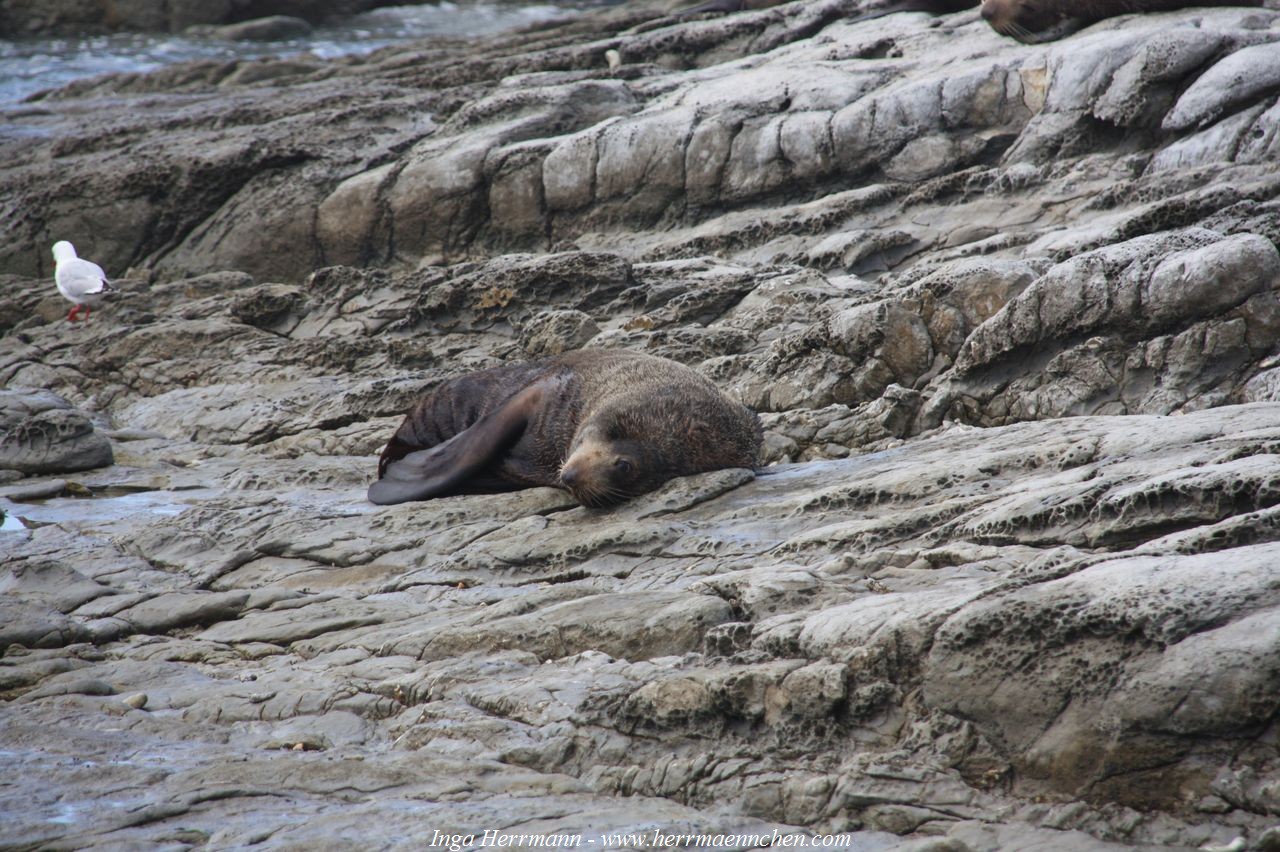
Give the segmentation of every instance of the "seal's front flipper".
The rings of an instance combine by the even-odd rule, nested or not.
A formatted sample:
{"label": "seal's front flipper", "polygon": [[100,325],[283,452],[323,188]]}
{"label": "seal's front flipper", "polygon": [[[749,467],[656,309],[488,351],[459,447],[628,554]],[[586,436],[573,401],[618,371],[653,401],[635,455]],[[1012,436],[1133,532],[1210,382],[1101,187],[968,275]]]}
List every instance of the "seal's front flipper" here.
{"label": "seal's front flipper", "polygon": [[383,476],[369,487],[367,498],[373,503],[385,505],[430,498],[455,493],[500,458],[522,435],[533,413],[542,403],[544,388],[541,382],[526,388],[455,436],[431,448],[411,452],[387,464]]}

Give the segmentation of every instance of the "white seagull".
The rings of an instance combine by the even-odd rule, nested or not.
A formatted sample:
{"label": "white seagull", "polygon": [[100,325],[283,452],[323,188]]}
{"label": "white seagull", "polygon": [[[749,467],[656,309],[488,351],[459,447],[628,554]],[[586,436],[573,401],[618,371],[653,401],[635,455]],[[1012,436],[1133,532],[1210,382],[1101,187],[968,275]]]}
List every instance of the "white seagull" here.
{"label": "white seagull", "polygon": [[55,261],[55,281],[60,294],[74,304],[68,316],[68,321],[74,322],[80,310],[84,310],[84,320],[88,319],[92,306],[98,305],[106,294],[116,292],[109,284],[104,271],[97,264],[78,258],[73,245],[67,241],[59,241],[51,248]]}

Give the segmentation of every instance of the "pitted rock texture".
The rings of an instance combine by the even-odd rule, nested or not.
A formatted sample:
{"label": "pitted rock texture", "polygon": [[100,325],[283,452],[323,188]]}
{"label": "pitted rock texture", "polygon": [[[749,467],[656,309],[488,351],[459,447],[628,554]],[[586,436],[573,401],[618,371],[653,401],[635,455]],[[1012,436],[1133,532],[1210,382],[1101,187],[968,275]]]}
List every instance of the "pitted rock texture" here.
{"label": "pitted rock texture", "polygon": [[112,464],[113,456],[110,440],[95,430],[89,419],[66,400],[48,390],[0,390],[0,471],[27,474],[44,474],[82,471]]}
{"label": "pitted rock texture", "polygon": [[[856,3],[819,0],[715,19],[677,19],[641,2],[473,45],[430,43],[332,63],[201,65],[79,84],[23,106],[32,134],[4,140],[3,182],[20,214],[1,221],[0,386],[65,398],[109,438],[116,464],[85,473],[27,476],[0,484],[0,750],[21,786],[0,786],[0,820],[18,847],[424,846],[434,832],[580,832],[600,848],[621,848],[615,831],[848,833],[843,849],[1270,849],[1279,815],[1280,579],[1280,271],[1275,87],[1238,69],[1268,69],[1280,14],[1258,9],[1197,10],[1107,20],[1053,45],[1025,46],[997,37],[972,13],[846,21]],[[688,364],[762,412],[766,467],[688,477],[610,511],[585,510],[554,488],[374,508],[363,499],[380,448],[422,390],[461,372],[588,345],[643,350]],[[68,327],[46,263],[48,243],[69,236],[119,280],[121,295],[82,326]]]}

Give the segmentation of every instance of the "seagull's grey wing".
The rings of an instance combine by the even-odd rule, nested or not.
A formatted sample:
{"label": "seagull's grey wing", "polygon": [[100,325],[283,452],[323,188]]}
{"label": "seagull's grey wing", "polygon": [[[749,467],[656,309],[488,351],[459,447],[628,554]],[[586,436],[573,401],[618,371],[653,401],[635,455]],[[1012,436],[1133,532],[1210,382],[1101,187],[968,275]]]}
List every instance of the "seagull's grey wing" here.
{"label": "seagull's grey wing", "polygon": [[55,275],[55,279],[59,289],[67,298],[73,301],[88,296],[100,295],[112,289],[107,282],[105,273],[97,264],[77,258],[58,263]]}
{"label": "seagull's grey wing", "polygon": [[81,259],[77,259],[77,276],[85,279],[85,292],[89,294],[104,292],[111,289],[107,281],[107,277],[103,269],[95,263]]}

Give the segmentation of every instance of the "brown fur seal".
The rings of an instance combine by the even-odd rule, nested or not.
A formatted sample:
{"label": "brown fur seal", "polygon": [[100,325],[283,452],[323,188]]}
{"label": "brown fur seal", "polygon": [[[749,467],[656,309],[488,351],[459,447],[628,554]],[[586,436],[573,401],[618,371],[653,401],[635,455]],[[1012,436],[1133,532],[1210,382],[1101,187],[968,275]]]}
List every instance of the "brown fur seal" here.
{"label": "brown fur seal", "polygon": [[730,467],[755,467],[761,440],[760,422],[753,412],[723,395],[710,381],[687,367],[666,359],[627,351],[581,350],[535,361],[476,372],[443,383],[416,404],[388,442],[379,459],[379,479],[369,487],[368,500],[383,505],[455,494],[506,491],[535,486],[566,488],[581,504],[602,507],[652,490],[673,477]]}
{"label": "brown fur seal", "polygon": [[1061,38],[1083,27],[1109,17],[1132,13],[1169,11],[1190,7],[1256,7],[1264,5],[1262,0],[1148,0],[981,0],[981,15],[996,31],[1025,43],[1032,44]]}

